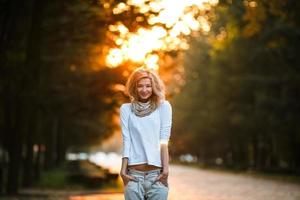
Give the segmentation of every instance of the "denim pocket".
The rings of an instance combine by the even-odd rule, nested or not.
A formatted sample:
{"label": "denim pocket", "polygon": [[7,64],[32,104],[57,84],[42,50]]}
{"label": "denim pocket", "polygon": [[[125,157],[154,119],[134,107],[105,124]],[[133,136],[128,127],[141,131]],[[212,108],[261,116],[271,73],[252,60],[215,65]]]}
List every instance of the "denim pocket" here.
{"label": "denim pocket", "polygon": [[129,189],[133,190],[131,189],[136,190],[137,184],[138,186],[138,181],[132,180],[130,180],[125,186],[126,189],[131,188]]}
{"label": "denim pocket", "polygon": [[137,180],[129,180],[126,185],[123,185],[126,187],[133,182],[138,182],[138,177],[137,177],[134,175],[130,173],[127,175],[129,175],[135,178]]}
{"label": "denim pocket", "polygon": [[124,186],[125,187],[129,186],[128,185],[131,181],[130,179]]}
{"label": "denim pocket", "polygon": [[167,184],[167,185],[166,185],[160,181],[157,181],[159,184],[160,185],[164,187],[169,188],[168,185],[168,182]]}
{"label": "denim pocket", "polygon": [[159,186],[166,187],[164,188],[169,188],[168,183],[166,184],[168,185],[166,185],[160,181],[158,180],[156,180],[159,175],[156,175],[154,179],[153,180],[153,184],[155,184],[155,183]]}

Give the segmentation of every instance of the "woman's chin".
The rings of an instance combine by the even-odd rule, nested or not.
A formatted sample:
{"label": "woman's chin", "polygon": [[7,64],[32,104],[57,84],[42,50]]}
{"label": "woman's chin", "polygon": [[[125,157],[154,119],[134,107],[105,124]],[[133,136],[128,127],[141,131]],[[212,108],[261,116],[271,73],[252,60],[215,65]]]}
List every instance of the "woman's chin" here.
{"label": "woman's chin", "polygon": [[150,97],[142,97],[141,96],[140,101],[148,101]]}

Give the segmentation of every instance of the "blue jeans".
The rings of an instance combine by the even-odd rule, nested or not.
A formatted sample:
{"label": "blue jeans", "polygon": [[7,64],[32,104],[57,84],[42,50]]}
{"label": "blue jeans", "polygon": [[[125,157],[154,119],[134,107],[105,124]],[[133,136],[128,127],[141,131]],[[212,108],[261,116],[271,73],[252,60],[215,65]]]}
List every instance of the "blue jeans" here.
{"label": "blue jeans", "polygon": [[130,181],[126,184],[125,189],[125,200],[167,200],[169,188],[159,181],[155,181],[161,172],[161,170],[160,169],[147,171],[140,171],[133,169],[129,169],[128,174],[134,177],[135,177],[136,181]]}

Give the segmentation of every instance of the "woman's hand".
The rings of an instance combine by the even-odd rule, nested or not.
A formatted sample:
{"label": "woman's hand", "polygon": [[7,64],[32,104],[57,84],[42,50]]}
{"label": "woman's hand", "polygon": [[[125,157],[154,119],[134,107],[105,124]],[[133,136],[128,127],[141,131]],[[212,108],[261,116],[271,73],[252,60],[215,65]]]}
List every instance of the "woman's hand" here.
{"label": "woman's hand", "polygon": [[163,170],[161,174],[157,177],[156,181],[159,181],[167,187],[168,187],[168,179],[169,171],[167,170]]}
{"label": "woman's hand", "polygon": [[135,177],[129,175],[125,173],[120,173],[120,175],[123,181],[124,186],[126,186],[127,185],[129,181],[136,181]]}

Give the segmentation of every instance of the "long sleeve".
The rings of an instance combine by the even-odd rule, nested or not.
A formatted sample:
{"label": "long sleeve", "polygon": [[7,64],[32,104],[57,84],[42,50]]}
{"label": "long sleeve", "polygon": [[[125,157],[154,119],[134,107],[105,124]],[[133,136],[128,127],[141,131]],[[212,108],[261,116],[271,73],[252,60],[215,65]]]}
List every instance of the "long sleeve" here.
{"label": "long sleeve", "polygon": [[161,106],[160,109],[160,118],[161,122],[160,133],[160,141],[161,143],[165,143],[167,144],[169,140],[171,132],[172,120],[172,109],[171,105],[168,101],[164,101]]}
{"label": "long sleeve", "polygon": [[123,104],[120,108],[120,120],[122,136],[123,144],[122,158],[127,157],[129,158],[130,150],[130,136],[128,126],[128,122],[129,112],[125,105]]}

